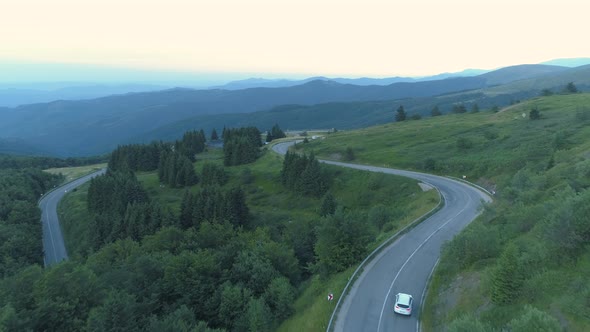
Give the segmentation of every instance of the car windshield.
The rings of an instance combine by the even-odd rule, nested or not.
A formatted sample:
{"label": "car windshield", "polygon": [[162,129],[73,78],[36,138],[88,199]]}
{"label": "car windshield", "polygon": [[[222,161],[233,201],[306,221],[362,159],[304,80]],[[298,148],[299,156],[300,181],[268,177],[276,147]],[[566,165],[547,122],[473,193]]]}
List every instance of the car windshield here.
{"label": "car windshield", "polygon": [[402,308],[406,308],[405,309],[409,308],[409,305],[398,303],[397,305]]}

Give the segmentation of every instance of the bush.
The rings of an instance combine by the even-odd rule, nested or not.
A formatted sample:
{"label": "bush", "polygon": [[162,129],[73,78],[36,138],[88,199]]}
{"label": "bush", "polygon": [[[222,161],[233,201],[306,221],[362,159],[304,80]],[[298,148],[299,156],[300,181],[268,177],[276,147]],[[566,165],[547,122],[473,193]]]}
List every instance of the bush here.
{"label": "bush", "polygon": [[473,145],[472,141],[467,138],[463,137],[459,137],[461,138],[458,138],[456,144],[458,149],[462,150],[466,150],[472,148],[473,146]]}
{"label": "bush", "polygon": [[530,331],[549,332],[557,332],[563,330],[560,325],[557,319],[538,309],[527,304],[525,307],[525,312],[519,317],[512,320],[509,324],[512,332],[526,332]]}
{"label": "bush", "polygon": [[469,226],[466,230],[460,233],[443,248],[441,263],[443,263],[444,269],[450,273],[464,269],[479,261],[495,257],[498,255],[500,249],[499,234],[495,229],[488,227],[478,221]]}
{"label": "bush", "polygon": [[573,82],[569,82],[565,87],[564,89],[564,93],[569,94],[577,93],[579,91]]}
{"label": "bush", "polygon": [[343,155],[343,157],[342,159],[346,161],[351,161],[355,159],[355,155],[353,150],[351,147],[347,147]]}
{"label": "bush", "polygon": [[361,215],[350,213],[345,213],[342,208],[338,208],[335,214],[327,217],[323,219],[317,228],[317,241],[314,248],[318,262],[315,268],[321,274],[325,276],[329,274],[343,271],[357,263],[365,256],[368,244],[374,240],[375,235],[370,228],[366,226],[366,220]]}
{"label": "bush", "polygon": [[529,112],[529,116],[530,120],[539,120],[541,117],[541,115],[538,109],[536,108],[534,108]]}
{"label": "bush", "polygon": [[436,169],[436,163],[435,159],[431,158],[428,158],[424,161],[423,166],[424,170],[429,171],[435,171]]}
{"label": "bush", "polygon": [[375,226],[379,230],[381,230],[385,224],[391,220],[391,215],[386,207],[380,204],[375,206],[370,209],[368,215],[368,219],[369,223]]}
{"label": "bush", "polygon": [[255,177],[251,170],[248,168],[246,168],[242,170],[240,174],[240,179],[241,181],[244,185],[253,183],[255,179]]}
{"label": "bush", "polygon": [[485,131],[484,133],[484,137],[489,140],[493,140],[498,138],[499,136],[499,134],[495,132],[491,131]]}
{"label": "bush", "polygon": [[318,213],[322,216],[326,216],[334,214],[336,210],[337,204],[333,195],[329,192],[327,192],[322,199],[320,207],[320,213]]}
{"label": "bush", "polygon": [[367,182],[367,188],[374,191],[379,189],[382,187],[385,175],[382,173],[372,173],[369,175],[369,179]]}
{"label": "bush", "polygon": [[451,332],[491,332],[494,330],[476,318],[471,315],[465,315],[463,316],[452,321],[452,322],[449,326],[448,331]]}
{"label": "bush", "polygon": [[467,110],[464,104],[455,104],[454,106],[453,104],[452,112],[457,114],[466,113],[467,111]]}

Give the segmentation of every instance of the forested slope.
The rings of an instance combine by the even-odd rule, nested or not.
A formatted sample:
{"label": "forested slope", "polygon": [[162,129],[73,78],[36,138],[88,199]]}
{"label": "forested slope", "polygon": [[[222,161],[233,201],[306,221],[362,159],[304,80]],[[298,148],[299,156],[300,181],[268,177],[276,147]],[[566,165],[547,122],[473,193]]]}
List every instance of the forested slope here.
{"label": "forested slope", "polygon": [[[120,146],[111,155],[108,171],[67,196],[61,208],[76,207],[61,221],[66,241],[76,245],[68,248],[71,260],[44,270],[37,264],[20,266],[0,281],[0,327],[10,331],[38,330],[81,331],[208,331],[221,330],[244,331],[273,331],[297,310],[295,299],[320,277],[330,278],[358,263],[376,238],[381,238],[401,227],[420,210],[410,204],[423,203],[429,208],[436,203],[430,193],[422,193],[414,181],[383,175],[368,176],[360,172],[339,170],[320,165],[312,155],[293,157],[284,162],[281,157],[258,149],[261,142],[260,133],[255,127],[223,131],[227,148],[205,151],[202,132],[188,132],[178,141]],[[256,149],[254,155],[240,153],[251,150],[251,143]],[[312,330],[318,330],[328,317],[322,319]]]}

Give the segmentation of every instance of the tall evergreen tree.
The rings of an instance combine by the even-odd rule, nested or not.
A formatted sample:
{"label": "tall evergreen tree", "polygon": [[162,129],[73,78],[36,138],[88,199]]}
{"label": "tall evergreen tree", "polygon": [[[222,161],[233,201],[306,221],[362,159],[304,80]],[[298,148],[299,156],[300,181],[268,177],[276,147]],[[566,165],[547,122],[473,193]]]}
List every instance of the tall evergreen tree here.
{"label": "tall evergreen tree", "polygon": [[406,119],[406,113],[404,109],[403,105],[400,105],[397,110],[395,116],[396,123],[397,122],[405,121]]}
{"label": "tall evergreen tree", "polygon": [[202,171],[201,181],[203,185],[223,185],[228,181],[228,176],[223,166],[221,166],[211,163],[204,163]]}
{"label": "tall evergreen tree", "polygon": [[269,142],[275,139],[283,138],[287,136],[286,135],[283,131],[278,125],[279,124],[275,124],[269,132],[268,132],[266,141]]}
{"label": "tall evergreen tree", "polygon": [[442,114],[437,104],[431,111],[431,116],[433,117],[442,115]]}
{"label": "tall evergreen tree", "polygon": [[215,128],[213,128],[211,134],[211,141],[215,141],[219,139],[218,134]]}
{"label": "tall evergreen tree", "polygon": [[236,187],[229,190],[225,195],[226,208],[224,214],[223,219],[230,221],[233,225],[237,226],[246,225],[249,220],[249,211],[248,207],[246,203],[245,195],[242,189],[238,187]]}
{"label": "tall evergreen tree", "polygon": [[184,229],[186,229],[194,225],[192,220],[193,214],[193,195],[187,189],[184,193],[180,208],[179,222],[181,227]]}
{"label": "tall evergreen tree", "polygon": [[564,92],[567,93],[576,93],[579,91],[573,82],[569,82],[564,89]]}
{"label": "tall evergreen tree", "polygon": [[454,113],[458,113],[458,114],[462,113],[466,113],[468,111],[463,103],[458,103],[460,104],[454,104],[453,107],[452,112]]}
{"label": "tall evergreen tree", "polygon": [[497,304],[511,304],[519,295],[523,279],[522,278],[522,274],[517,259],[517,249],[515,245],[509,245],[504,251],[498,261],[496,269],[494,273],[492,288],[492,301]]}
{"label": "tall evergreen tree", "polygon": [[336,202],[333,195],[329,192],[327,192],[323,197],[320,206],[320,215],[323,216],[331,215],[335,213],[336,209]]}

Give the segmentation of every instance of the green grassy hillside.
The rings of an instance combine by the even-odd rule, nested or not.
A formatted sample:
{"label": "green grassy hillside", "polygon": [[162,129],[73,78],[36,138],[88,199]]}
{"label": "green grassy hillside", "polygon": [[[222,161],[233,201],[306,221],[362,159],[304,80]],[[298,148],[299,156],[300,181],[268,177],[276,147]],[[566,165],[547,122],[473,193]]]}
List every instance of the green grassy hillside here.
{"label": "green grassy hillside", "polygon": [[[429,119],[390,124],[356,131],[335,133],[301,146],[305,150],[312,150],[321,158],[340,160],[344,158],[346,149],[352,147],[356,162],[419,170],[452,176],[463,176],[497,193],[495,202],[486,208],[483,215],[452,241],[445,246],[440,264],[435,274],[423,318],[426,330],[438,331],[442,325],[449,331],[532,331],[544,328],[548,331],[590,331],[590,251],[587,244],[590,240],[590,115],[590,93],[536,98],[496,112],[450,115]],[[540,119],[532,120],[529,113],[533,109],[540,111]]]}
{"label": "green grassy hillside", "polygon": [[[304,145],[304,150],[312,150],[321,157],[334,160],[342,160],[346,148],[352,148],[357,162],[375,165],[393,166],[406,169],[423,170],[444,175],[459,176],[465,175],[472,179],[489,179],[495,182],[504,178],[512,176],[516,171],[527,165],[546,166],[553,155],[555,159],[563,154],[572,152],[564,148],[584,149],[578,146],[590,133],[587,123],[590,116],[590,94],[579,94],[534,99],[502,110],[496,113],[488,111],[471,114],[451,114],[439,117],[389,124],[352,131],[343,131],[328,135],[324,140],[312,140],[308,145]],[[533,121],[529,120],[529,112],[534,107],[538,108],[542,116],[540,120]]]}

